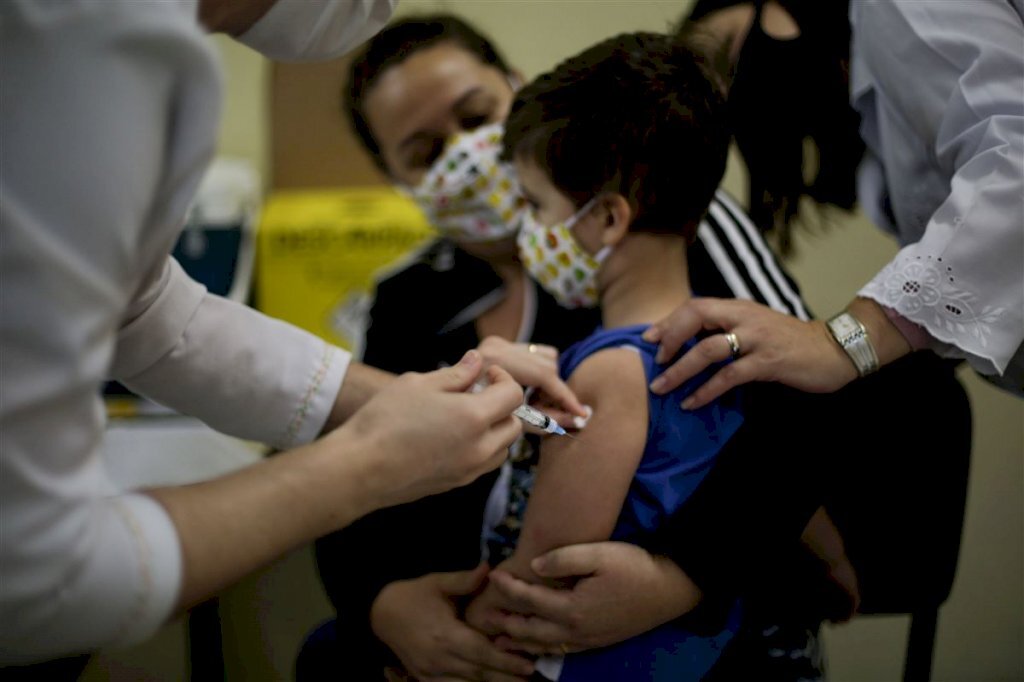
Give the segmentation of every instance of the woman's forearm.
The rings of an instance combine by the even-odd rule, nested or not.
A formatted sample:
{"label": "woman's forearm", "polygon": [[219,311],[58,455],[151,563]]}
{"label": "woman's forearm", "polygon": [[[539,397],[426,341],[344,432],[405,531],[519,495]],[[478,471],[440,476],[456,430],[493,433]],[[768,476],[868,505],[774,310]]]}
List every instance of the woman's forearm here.
{"label": "woman's forearm", "polygon": [[394,380],[395,375],[369,366],[361,363],[352,362],[346,373],[330,414],[322,431],[326,433],[338,427],[348,419],[364,404],[378,392]]}
{"label": "woman's forearm", "polygon": [[476,395],[464,392],[480,377],[484,366],[479,353],[468,353],[456,366],[427,374],[397,377],[346,423],[314,443],[267,460],[251,468],[217,480],[186,487],[155,490],[150,494],[166,507],[182,544],[184,578],[179,605],[187,606],[290,549],[332,531],[377,508],[396,505],[461,486],[496,467],[506,457],[508,444],[523,432],[520,423],[507,415],[522,401],[522,390],[508,374],[496,368],[487,369],[488,387]]}
{"label": "woman's forearm", "polygon": [[212,481],[179,487],[154,489],[148,493],[164,506],[176,527],[182,547],[183,575],[177,611],[186,609],[294,548],[348,524],[376,508],[376,499],[369,478],[362,475],[360,462],[366,461],[358,443],[323,439],[312,444],[278,455],[239,472]]}
{"label": "woman's forearm", "polygon": [[863,324],[879,361],[879,367],[883,367],[910,353],[913,349],[904,336],[886,313],[884,308],[873,300],[865,298],[855,298],[846,309]]}

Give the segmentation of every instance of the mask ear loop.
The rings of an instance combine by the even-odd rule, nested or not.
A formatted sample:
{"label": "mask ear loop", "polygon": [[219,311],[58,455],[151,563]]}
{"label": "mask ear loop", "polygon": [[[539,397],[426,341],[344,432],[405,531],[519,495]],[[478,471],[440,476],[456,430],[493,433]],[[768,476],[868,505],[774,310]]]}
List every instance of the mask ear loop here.
{"label": "mask ear loop", "polygon": [[570,230],[595,206],[600,195],[597,195],[589,200],[579,209],[563,223],[564,227]]}
{"label": "mask ear loop", "polygon": [[[602,195],[598,194],[588,201],[564,224],[567,229],[571,230],[575,224],[592,210]],[[601,264],[606,260],[614,248],[610,245],[606,245],[597,252],[591,256],[597,264]]]}

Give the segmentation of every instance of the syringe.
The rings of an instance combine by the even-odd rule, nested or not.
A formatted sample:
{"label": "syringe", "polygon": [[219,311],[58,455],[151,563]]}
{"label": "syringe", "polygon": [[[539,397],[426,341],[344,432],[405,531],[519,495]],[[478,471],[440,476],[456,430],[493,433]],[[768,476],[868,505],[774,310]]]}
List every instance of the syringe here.
{"label": "syringe", "polygon": [[561,435],[568,435],[566,431],[552,418],[540,411],[528,405],[524,404],[514,410],[512,414],[528,424],[550,434]]}
{"label": "syringe", "polygon": [[[512,414],[527,424],[537,428],[549,434],[571,436],[558,424],[556,420],[545,414],[539,410],[524,403],[514,410]],[[477,393],[481,391],[487,386],[488,382],[485,377],[474,383],[470,388],[470,392]]]}

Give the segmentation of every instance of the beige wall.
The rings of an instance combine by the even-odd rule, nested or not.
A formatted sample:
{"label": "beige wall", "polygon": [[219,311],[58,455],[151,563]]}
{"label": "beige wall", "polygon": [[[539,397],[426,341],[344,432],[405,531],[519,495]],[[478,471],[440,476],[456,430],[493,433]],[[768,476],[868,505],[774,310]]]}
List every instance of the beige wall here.
{"label": "beige wall", "polygon": [[[961,562],[952,597],[941,613],[935,668],[935,680],[1024,680],[1024,461],[1024,405],[964,372],[974,411],[975,443]],[[460,13],[492,36],[508,59],[531,77],[601,38],[629,30],[666,30],[690,3],[685,1],[539,0],[404,0],[399,15],[440,10]],[[249,581],[229,596],[228,659],[249,661],[232,679],[273,679],[287,676],[301,633],[327,612],[307,554],[301,552]],[[789,264],[812,307],[821,315],[840,309],[851,295],[893,253],[893,245],[861,217],[841,220],[835,228],[801,240],[799,257]],[[267,155],[266,68],[262,60],[246,49],[217,39],[226,63],[228,92],[220,151],[249,158],[265,171]],[[831,678],[839,682],[898,680],[906,630],[906,617],[862,618],[850,625],[829,629],[827,638]],[[743,195],[743,175],[734,163],[724,184],[739,196]],[[144,648],[122,655],[133,661],[153,660]],[[95,664],[92,679],[117,678]],[[165,633],[164,640],[177,647],[180,636]],[[175,675],[155,672],[151,679],[173,679]],[[914,428],[942,429],[942,424],[922,424]],[[108,659],[116,669],[118,657]]]}
{"label": "beige wall", "polygon": [[211,39],[220,54],[225,76],[225,94],[217,150],[218,154],[246,159],[255,166],[264,180],[268,177],[269,147],[269,133],[268,90],[270,63],[257,53],[245,46],[219,34]]}

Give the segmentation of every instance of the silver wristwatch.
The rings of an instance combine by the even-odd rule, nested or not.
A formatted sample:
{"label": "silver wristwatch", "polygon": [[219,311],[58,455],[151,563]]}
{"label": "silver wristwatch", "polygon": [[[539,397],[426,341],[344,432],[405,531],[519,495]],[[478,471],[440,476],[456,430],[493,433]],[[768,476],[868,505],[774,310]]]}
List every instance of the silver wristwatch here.
{"label": "silver wristwatch", "polygon": [[843,312],[830,319],[827,323],[830,332],[835,340],[850,358],[857,370],[859,375],[863,377],[879,369],[879,363],[877,355],[868,337],[867,331],[863,324],[848,312]]}

